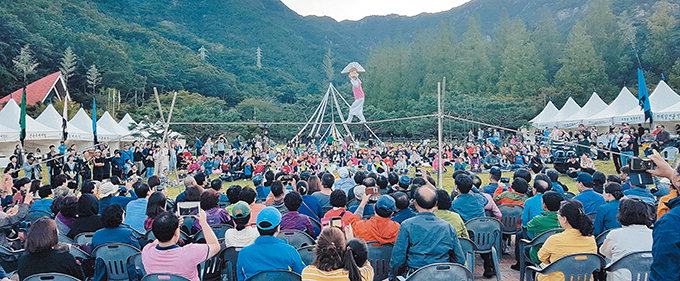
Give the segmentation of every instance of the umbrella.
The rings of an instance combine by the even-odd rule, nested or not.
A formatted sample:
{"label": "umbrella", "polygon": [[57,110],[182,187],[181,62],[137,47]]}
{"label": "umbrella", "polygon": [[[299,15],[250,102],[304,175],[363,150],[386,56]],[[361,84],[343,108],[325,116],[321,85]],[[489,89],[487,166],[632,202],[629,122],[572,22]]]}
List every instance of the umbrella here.
{"label": "umbrella", "polygon": [[351,62],[340,72],[343,73],[349,73],[351,69],[355,68],[358,72],[365,72],[365,69],[357,62]]}

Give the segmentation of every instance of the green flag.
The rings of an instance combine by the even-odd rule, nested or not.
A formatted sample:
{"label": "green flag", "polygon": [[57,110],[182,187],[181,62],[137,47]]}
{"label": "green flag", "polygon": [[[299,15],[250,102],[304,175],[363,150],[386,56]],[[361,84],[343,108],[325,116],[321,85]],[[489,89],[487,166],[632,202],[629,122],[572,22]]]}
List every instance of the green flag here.
{"label": "green flag", "polygon": [[22,93],[21,105],[20,107],[21,109],[19,122],[21,131],[20,132],[20,141],[23,148],[24,144],[24,140],[26,136],[26,89],[24,86]]}

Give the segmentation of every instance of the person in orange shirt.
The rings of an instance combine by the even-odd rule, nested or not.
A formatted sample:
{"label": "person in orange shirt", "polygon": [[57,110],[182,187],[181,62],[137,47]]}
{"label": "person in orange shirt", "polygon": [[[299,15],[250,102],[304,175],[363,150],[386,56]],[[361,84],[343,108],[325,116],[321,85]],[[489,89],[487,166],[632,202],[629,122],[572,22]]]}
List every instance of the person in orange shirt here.
{"label": "person in orange shirt", "polygon": [[374,216],[367,220],[360,220],[363,215],[364,207],[368,204],[370,195],[364,194],[360,204],[349,219],[353,231],[354,237],[360,238],[366,241],[376,241],[381,245],[395,242],[399,231],[400,224],[390,219],[396,210],[396,206],[394,198],[388,195],[381,195],[375,204],[375,212],[378,216]]}
{"label": "person in orange shirt", "polygon": [[347,210],[346,206],[347,202],[347,196],[345,192],[339,189],[331,192],[330,197],[330,202],[332,209],[327,212],[322,220],[322,222],[328,219],[335,217],[341,217],[342,219],[343,225],[348,225],[351,223],[350,219],[353,215],[351,211]]}
{"label": "person in orange shirt", "polygon": [[660,198],[657,211],[657,215],[656,219],[658,220],[659,219],[670,210],[666,203],[667,203],[671,200],[678,197],[679,193],[678,189],[671,184],[670,187],[670,193]]}
{"label": "person in orange shirt", "polygon": [[524,202],[529,198],[526,194],[528,190],[528,184],[526,180],[518,177],[513,181],[510,189],[499,194],[494,197],[494,201],[495,201],[497,205],[510,204],[514,204],[524,206]]}

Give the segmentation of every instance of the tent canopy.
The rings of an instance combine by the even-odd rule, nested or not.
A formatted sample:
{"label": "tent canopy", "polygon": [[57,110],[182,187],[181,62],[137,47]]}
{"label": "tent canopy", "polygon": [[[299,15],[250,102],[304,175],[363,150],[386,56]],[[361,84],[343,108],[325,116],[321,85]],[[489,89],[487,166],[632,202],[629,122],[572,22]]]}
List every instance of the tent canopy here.
{"label": "tent canopy", "polygon": [[594,92],[584,106],[576,113],[569,117],[564,121],[560,122],[559,126],[564,128],[575,127],[580,124],[584,123],[584,120],[596,113],[600,112],[605,109],[609,106],[602,100],[596,92]]}
{"label": "tent canopy", "polygon": [[[50,128],[57,129],[61,131],[62,125],[62,115],[59,114],[52,104],[49,104],[45,110],[36,118],[37,121]],[[67,139],[72,140],[92,140],[93,137],[91,133],[86,132],[74,126],[68,122],[67,125],[67,132],[68,134]]]}
{"label": "tent canopy", "polygon": [[[61,140],[61,129],[53,129],[46,126],[27,115],[26,118],[26,140]],[[19,133],[21,129],[19,122],[21,111],[20,107],[13,99],[9,99],[5,107],[0,110],[0,120],[2,120],[2,124],[10,129]]]}
{"label": "tent canopy", "polygon": [[[652,93],[649,98],[652,113],[660,112],[669,107],[679,102],[680,102],[680,96],[667,85],[662,79]],[[625,113],[613,118],[614,123],[644,123],[644,111],[638,106]]]}
{"label": "tent canopy", "polygon": [[558,113],[551,116],[546,116],[547,118],[540,124],[544,127],[550,127],[559,125],[559,121],[565,120],[574,114],[578,112],[581,108],[573,99],[572,97],[569,97],[562,108],[560,109]]}
{"label": "tent canopy", "polygon": [[584,121],[586,125],[591,126],[608,126],[613,124],[613,117],[621,115],[626,113],[634,109],[640,105],[636,97],[631,93],[627,87],[623,87],[617,97],[612,101],[608,107],[600,112],[593,115],[585,120]]}
{"label": "tent canopy", "polygon": [[123,128],[127,130],[130,130],[130,126],[133,124],[137,125],[137,122],[128,114],[130,113],[126,113],[125,115],[118,124]]}
{"label": "tent canopy", "polygon": [[103,115],[101,116],[97,122],[98,129],[100,126],[120,136],[125,136],[129,134],[130,132],[125,128],[124,128],[117,123],[109,113],[108,111],[105,111]]}
{"label": "tent canopy", "polygon": [[[92,135],[92,119],[88,115],[82,107],[70,121],[72,125]],[[97,124],[97,132],[98,140],[103,141],[113,141],[120,137],[120,136],[103,128],[101,125]]]}
{"label": "tent canopy", "polygon": [[540,127],[539,124],[542,124],[548,118],[557,114],[559,111],[555,106],[552,101],[548,101],[548,102],[542,111],[535,117],[531,120],[529,122],[533,124],[536,127]]}

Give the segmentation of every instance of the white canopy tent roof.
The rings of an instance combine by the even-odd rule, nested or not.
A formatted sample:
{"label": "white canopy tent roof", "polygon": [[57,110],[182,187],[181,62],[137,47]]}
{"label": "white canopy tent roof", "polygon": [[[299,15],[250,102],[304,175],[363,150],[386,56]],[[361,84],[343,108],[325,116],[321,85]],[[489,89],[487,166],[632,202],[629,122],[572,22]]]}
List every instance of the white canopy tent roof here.
{"label": "white canopy tent roof", "polygon": [[596,92],[594,92],[584,106],[577,112],[569,117],[564,121],[559,122],[558,126],[562,128],[566,128],[575,127],[583,123],[588,117],[601,111],[607,108],[608,105],[602,100]]}
{"label": "white canopy tent roof", "polygon": [[[57,129],[61,131],[62,125],[62,115],[58,113],[52,104],[49,104],[45,110],[36,118],[37,121],[48,127]],[[91,133],[86,132],[74,126],[68,122],[67,125],[68,140],[86,140],[84,141],[92,140],[93,137]]]}
{"label": "white canopy tent roof", "polygon": [[131,132],[125,128],[124,128],[117,123],[109,113],[108,111],[105,111],[103,115],[101,116],[97,122],[98,128],[100,126],[120,136],[125,136],[129,134]]}
{"label": "white canopy tent roof", "polygon": [[128,114],[130,113],[126,113],[124,117],[120,120],[118,124],[125,129],[130,130],[130,126],[133,124],[137,125],[137,122]]}
{"label": "white canopy tent roof", "polygon": [[561,120],[565,120],[574,114],[578,112],[581,108],[573,99],[572,97],[569,97],[562,108],[560,109],[558,113],[551,116],[547,116],[547,117],[541,125],[541,127],[550,127],[557,126]]}
{"label": "white canopy tent roof", "polygon": [[634,109],[640,105],[636,97],[631,93],[627,87],[623,87],[618,95],[610,104],[607,108],[599,112],[584,120],[584,124],[591,126],[608,126],[613,124],[613,117],[621,115],[626,113]]}
{"label": "white canopy tent roof", "polygon": [[0,125],[0,143],[5,142],[15,142],[19,141],[20,137],[19,138],[20,132],[16,130],[12,129],[3,125]]}
{"label": "white canopy tent roof", "polygon": [[538,124],[541,124],[545,122],[548,118],[552,118],[552,116],[556,115],[559,111],[555,106],[552,101],[548,101],[548,102],[542,111],[535,117],[531,120],[529,122],[535,127],[542,127]]}
{"label": "white canopy tent roof", "polygon": [[[92,119],[88,115],[83,108],[80,108],[74,117],[69,121],[72,125],[92,135]],[[99,124],[97,124],[97,135],[99,141],[114,141],[116,140],[121,136],[105,129]]]}
{"label": "white canopy tent roof", "polygon": [[[26,140],[57,140],[61,139],[61,129],[53,129],[46,126],[27,115],[26,118]],[[18,134],[21,130],[19,122],[21,110],[18,104],[12,99],[10,99],[0,112],[0,120],[2,120],[2,125],[14,131]]]}
{"label": "white canopy tent roof", "polygon": [[[660,112],[667,108],[680,102],[680,96],[674,91],[662,80],[656,87],[649,98],[652,113]],[[613,118],[614,123],[644,123],[644,112],[639,106],[627,112]]]}

